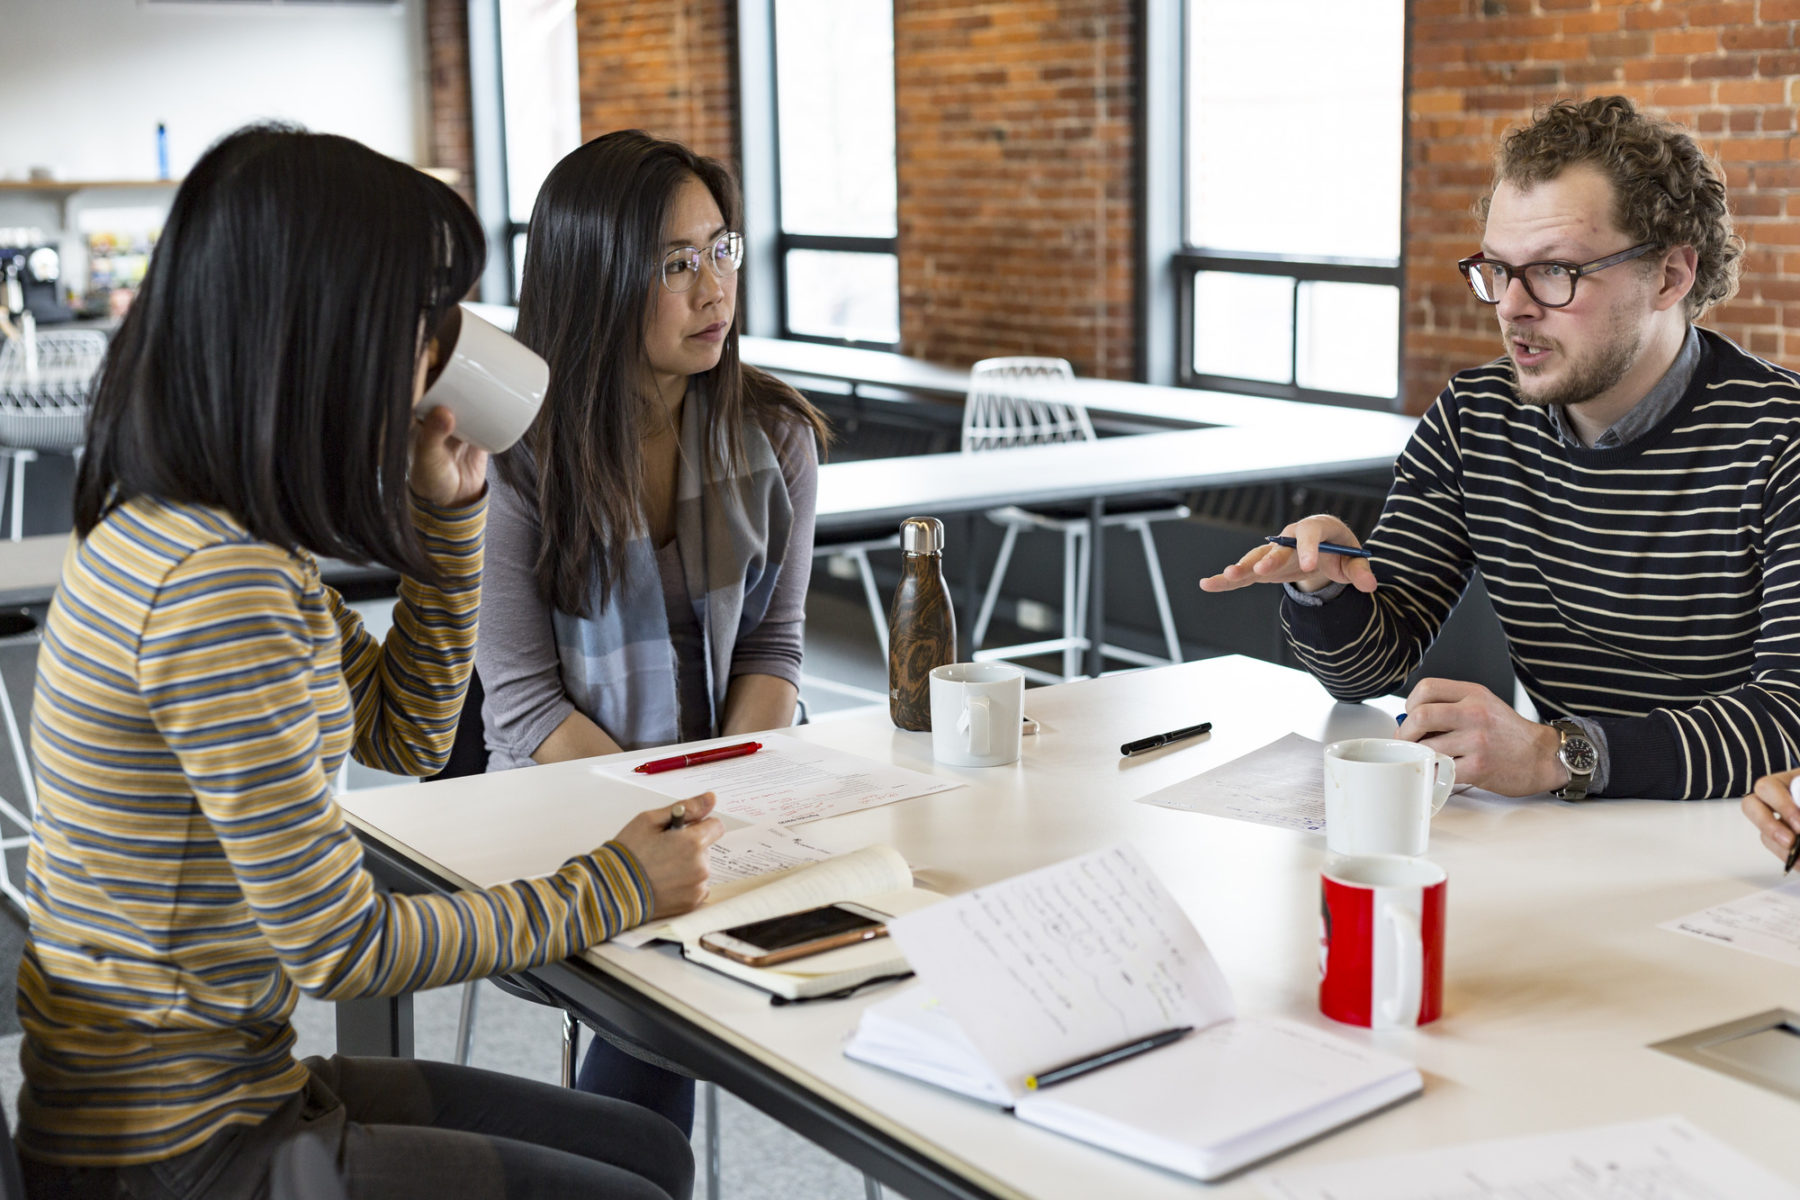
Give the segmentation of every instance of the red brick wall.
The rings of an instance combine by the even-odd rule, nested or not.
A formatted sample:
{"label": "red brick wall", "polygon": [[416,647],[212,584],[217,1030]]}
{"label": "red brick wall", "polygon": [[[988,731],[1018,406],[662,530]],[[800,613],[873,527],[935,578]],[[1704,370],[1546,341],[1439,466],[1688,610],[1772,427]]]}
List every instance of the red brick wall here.
{"label": "red brick wall", "polygon": [[467,0],[426,0],[426,16],[430,106],[430,165],[455,171],[459,180],[455,188],[473,206],[473,161],[467,13]]}
{"label": "red brick wall", "polygon": [[1135,10],[1132,0],[897,0],[895,33],[902,347],[908,354],[957,365],[1001,354],[1049,354],[1069,358],[1079,374],[1129,378],[1133,369]]}
{"label": "red brick wall", "polygon": [[1800,0],[1412,0],[1412,69],[1408,111],[1411,159],[1406,240],[1408,336],[1404,393],[1409,411],[1423,411],[1451,373],[1499,353],[1493,312],[1474,301],[1453,265],[1475,247],[1479,235],[1468,206],[1489,185],[1493,145],[1537,105],[1553,99],[1619,93],[1689,127],[1722,163],[1738,228],[1748,244],[1741,293],[1704,322],[1757,353],[1791,365],[1800,359],[1800,188],[1794,101],[1800,94]]}
{"label": "red brick wall", "polygon": [[582,135],[586,140],[620,128],[637,128],[682,141],[698,152],[738,163],[735,0],[576,0]]}

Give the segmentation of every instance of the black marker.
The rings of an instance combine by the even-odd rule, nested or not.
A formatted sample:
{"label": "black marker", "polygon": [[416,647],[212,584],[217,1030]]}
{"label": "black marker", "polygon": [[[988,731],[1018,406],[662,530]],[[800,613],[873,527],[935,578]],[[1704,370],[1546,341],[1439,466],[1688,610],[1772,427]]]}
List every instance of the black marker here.
{"label": "black marker", "polygon": [[1208,733],[1212,727],[1210,721],[1123,744],[1120,751],[1123,756],[1130,756],[1165,746],[1184,739]]}

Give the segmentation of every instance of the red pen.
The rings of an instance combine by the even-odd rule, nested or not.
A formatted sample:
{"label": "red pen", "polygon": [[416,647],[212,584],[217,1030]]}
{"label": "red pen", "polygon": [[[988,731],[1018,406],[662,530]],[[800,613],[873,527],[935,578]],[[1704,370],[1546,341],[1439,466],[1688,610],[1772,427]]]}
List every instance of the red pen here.
{"label": "red pen", "polygon": [[636,773],[653,774],[753,754],[763,748],[760,742],[747,742],[720,747],[644,762],[633,768]]}

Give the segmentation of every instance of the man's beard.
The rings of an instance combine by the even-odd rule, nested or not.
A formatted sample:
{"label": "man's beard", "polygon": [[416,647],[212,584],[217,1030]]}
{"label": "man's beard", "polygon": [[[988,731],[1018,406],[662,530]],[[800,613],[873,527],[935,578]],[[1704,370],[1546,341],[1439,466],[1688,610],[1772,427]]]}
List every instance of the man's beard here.
{"label": "man's beard", "polygon": [[1521,337],[1512,330],[1503,330],[1509,361],[1513,364],[1519,397],[1531,405],[1542,407],[1572,407],[1593,399],[1614,387],[1633,366],[1642,349],[1644,335],[1623,322],[1617,322],[1609,331],[1597,353],[1586,361],[1570,361],[1560,345],[1550,344],[1555,357],[1565,359],[1568,368],[1562,380],[1533,387],[1534,371],[1522,368],[1512,359],[1511,346],[1515,338],[1536,345],[1532,336]]}

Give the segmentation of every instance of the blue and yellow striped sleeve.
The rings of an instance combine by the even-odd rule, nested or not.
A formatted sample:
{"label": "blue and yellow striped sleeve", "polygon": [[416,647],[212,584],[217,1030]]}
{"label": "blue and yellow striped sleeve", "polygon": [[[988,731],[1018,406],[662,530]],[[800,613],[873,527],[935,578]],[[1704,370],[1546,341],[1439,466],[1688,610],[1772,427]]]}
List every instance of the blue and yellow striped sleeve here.
{"label": "blue and yellow striped sleeve", "polygon": [[[425,897],[380,894],[363,866],[360,848],[332,800],[321,753],[320,698],[342,684],[336,640],[307,621],[293,584],[291,568],[273,548],[253,543],[205,547],[189,555],[168,574],[143,631],[138,657],[139,686],[156,728],[175,757],[226,858],[254,921],[294,981],[310,994],[329,999],[397,994],[555,961],[644,920],[651,908],[650,888],[638,863],[616,842],[572,860],[553,875],[488,889]],[[426,589],[418,589],[411,608],[420,619],[395,654],[363,647],[362,658],[384,693],[412,670],[430,693],[461,692],[443,681],[460,651],[443,643]],[[407,724],[390,714],[413,701],[387,693],[373,722],[391,739],[405,740]]]}

